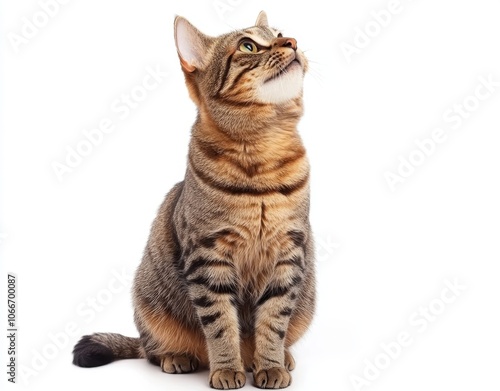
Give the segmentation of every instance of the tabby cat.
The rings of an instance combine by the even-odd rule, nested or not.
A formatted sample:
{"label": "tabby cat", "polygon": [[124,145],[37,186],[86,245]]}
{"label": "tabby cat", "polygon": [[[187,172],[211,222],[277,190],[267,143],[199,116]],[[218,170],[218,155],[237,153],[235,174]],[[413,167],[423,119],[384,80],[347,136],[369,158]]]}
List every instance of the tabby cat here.
{"label": "tabby cat", "polygon": [[131,338],[117,334],[99,333],[83,337],[74,348],[74,364],[83,367],[94,367],[124,358],[146,358],[167,373],[187,373],[200,367],[209,367],[209,386],[218,389],[240,389],[246,382],[245,370],[252,371],[255,386],[262,388],[285,388],[291,383],[290,372],[296,364],[288,348],[304,334],[312,319],[315,305],[315,279],[312,238],[309,222],[309,167],[304,147],[296,128],[303,111],[302,98],[303,77],[307,69],[307,61],[294,39],[269,26],[266,14],[261,11],[254,27],[232,32],[215,38],[203,34],[182,17],[175,17],[174,28],[178,54],[190,96],[198,107],[198,116],[192,128],[185,178],[168,193],[153,224],[142,261],[136,273],[133,289],[135,322],[141,337]]}

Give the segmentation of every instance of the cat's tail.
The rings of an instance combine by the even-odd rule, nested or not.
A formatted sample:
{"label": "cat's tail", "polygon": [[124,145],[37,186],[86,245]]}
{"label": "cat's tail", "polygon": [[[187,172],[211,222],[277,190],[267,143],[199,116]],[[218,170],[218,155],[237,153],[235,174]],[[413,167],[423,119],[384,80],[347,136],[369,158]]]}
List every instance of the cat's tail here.
{"label": "cat's tail", "polygon": [[145,354],[140,342],[140,338],[127,337],[119,334],[111,333],[95,333],[95,334],[83,336],[73,349],[73,364],[82,367],[95,367],[107,364],[113,361],[121,359],[140,358],[144,358]]}

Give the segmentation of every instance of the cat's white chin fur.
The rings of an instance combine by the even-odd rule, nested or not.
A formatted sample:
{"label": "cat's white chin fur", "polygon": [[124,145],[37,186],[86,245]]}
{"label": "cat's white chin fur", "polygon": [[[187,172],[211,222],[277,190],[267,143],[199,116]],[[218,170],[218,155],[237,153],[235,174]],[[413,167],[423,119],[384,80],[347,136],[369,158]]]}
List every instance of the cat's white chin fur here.
{"label": "cat's white chin fur", "polygon": [[258,100],[265,103],[282,104],[301,95],[303,86],[303,73],[302,68],[299,64],[295,64],[287,70],[284,74],[265,82],[257,88],[257,92]]}

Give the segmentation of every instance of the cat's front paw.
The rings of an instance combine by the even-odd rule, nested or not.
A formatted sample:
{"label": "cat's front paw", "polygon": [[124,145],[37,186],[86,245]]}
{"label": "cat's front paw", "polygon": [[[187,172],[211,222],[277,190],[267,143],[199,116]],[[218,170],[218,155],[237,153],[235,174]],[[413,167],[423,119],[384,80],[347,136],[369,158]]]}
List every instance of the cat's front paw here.
{"label": "cat's front paw", "polygon": [[210,387],[217,389],[238,389],[244,386],[246,382],[246,376],[244,372],[240,371],[236,371],[229,369],[220,369],[222,370],[217,370],[210,374]]}
{"label": "cat's front paw", "polygon": [[291,376],[289,372],[286,368],[277,367],[263,370],[254,373],[254,382],[255,386],[260,388],[267,389],[273,389],[284,388],[288,387],[291,383]]}

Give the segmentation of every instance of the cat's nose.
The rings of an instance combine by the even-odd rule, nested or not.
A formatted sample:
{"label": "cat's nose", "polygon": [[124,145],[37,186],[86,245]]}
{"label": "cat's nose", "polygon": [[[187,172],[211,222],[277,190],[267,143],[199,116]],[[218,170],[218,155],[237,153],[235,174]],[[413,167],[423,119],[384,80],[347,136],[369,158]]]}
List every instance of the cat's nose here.
{"label": "cat's nose", "polygon": [[294,38],[284,37],[280,37],[275,39],[273,45],[275,48],[278,47],[289,47],[295,50],[297,50],[297,42]]}

